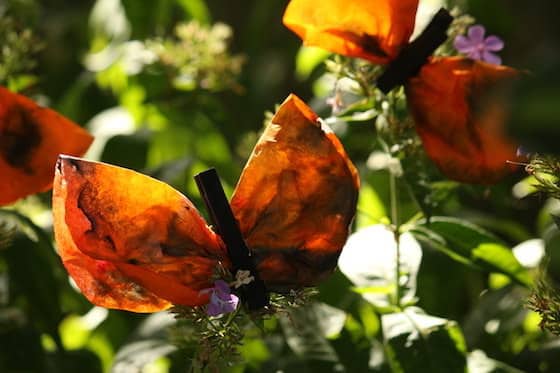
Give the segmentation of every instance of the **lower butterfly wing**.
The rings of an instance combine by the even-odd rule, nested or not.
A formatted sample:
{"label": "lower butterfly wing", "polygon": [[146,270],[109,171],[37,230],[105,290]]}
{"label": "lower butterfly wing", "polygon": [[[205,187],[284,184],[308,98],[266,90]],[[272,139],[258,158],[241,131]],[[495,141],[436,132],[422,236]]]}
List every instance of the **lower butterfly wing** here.
{"label": "lower butterfly wing", "polygon": [[82,155],[87,150],[93,139],[85,130],[54,111],[47,108],[43,108],[24,96],[10,92],[4,88],[0,87],[0,172],[2,179],[0,186],[0,205],[6,205],[30,194],[41,192],[50,189],[54,174],[54,167],[59,153],[64,153],[72,155]]}
{"label": "lower butterfly wing", "polygon": [[376,63],[386,63],[395,58],[402,47],[406,45],[413,31],[418,4],[418,0],[291,0],[285,12],[283,19],[284,24],[301,38],[306,45],[317,46],[333,52],[351,57],[360,57]]}
{"label": "lower butterfly wing", "polygon": [[139,312],[146,312],[166,308],[172,303],[189,306],[206,304],[209,296],[199,291],[212,286],[212,276],[220,265],[229,266],[221,240],[206,224],[192,203],[184,196],[166,184],[128,169],[61,155],[57,164],[53,194],[53,208],[55,235],[59,254],[70,275],[87,298],[96,305]]}
{"label": "lower butterfly wing", "polygon": [[232,198],[231,205],[242,232],[255,258],[260,275],[270,290],[280,291],[314,285],[334,270],[339,255],[348,235],[349,227],[355,213],[359,183],[357,172],[335,135],[325,126],[320,123],[317,117],[305,103],[292,94],[283,103],[258,142],[241,176]]}
{"label": "lower butterfly wing", "polygon": [[435,59],[425,65],[417,76],[411,79],[405,87],[408,103],[415,122],[416,129],[421,138],[428,155],[447,177],[461,182],[487,184],[494,183],[516,168],[506,161],[516,159],[516,145],[508,138],[505,127],[508,113],[506,95],[507,90],[520,74],[511,68],[458,57]]}

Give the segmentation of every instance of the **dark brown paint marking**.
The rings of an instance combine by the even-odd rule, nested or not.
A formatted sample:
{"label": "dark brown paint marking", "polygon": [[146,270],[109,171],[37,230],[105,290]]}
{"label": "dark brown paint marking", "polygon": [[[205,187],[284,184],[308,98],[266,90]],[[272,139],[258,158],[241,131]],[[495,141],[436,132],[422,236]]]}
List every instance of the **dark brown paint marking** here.
{"label": "dark brown paint marking", "polygon": [[37,124],[33,118],[33,112],[30,112],[19,106],[13,106],[7,112],[0,126],[0,155],[5,159],[7,163],[16,168],[22,169],[26,174],[33,174],[33,169],[29,164],[33,157],[34,150],[41,144],[41,134]]}

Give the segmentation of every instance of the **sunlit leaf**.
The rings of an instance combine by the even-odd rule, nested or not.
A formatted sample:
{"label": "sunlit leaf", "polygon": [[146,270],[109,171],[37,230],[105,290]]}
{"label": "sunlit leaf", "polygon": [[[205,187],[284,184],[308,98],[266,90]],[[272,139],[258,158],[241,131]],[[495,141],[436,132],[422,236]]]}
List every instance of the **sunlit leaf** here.
{"label": "sunlit leaf", "polygon": [[496,237],[483,229],[467,221],[449,217],[432,217],[428,223],[424,221],[413,229],[413,233],[420,239],[445,253],[454,259],[474,266],[487,271],[503,273],[523,285],[529,286],[532,280],[528,272],[519,262],[508,247]]}
{"label": "sunlit leaf", "polygon": [[376,225],[362,229],[350,236],[339,259],[339,268],[358,288],[363,297],[377,307],[385,309],[398,304],[405,304],[413,301],[416,289],[416,277],[420,265],[422,254],[421,248],[412,235],[406,233],[400,236],[399,243],[399,279],[401,288],[400,299],[396,301],[396,277],[397,245],[394,234],[386,225]]}
{"label": "sunlit leaf", "polygon": [[467,372],[466,362],[466,345],[461,331],[457,323],[453,321],[424,314],[419,309],[409,308],[402,312],[383,315],[381,319],[385,343],[388,354],[392,372],[420,373],[427,372],[436,373]]}
{"label": "sunlit leaf", "polygon": [[545,245],[544,240],[540,239],[531,239],[522,242],[514,247],[512,249],[513,253],[518,261],[526,268],[533,268],[537,267],[540,262],[543,258],[545,249]]}
{"label": "sunlit leaf", "polygon": [[375,190],[371,185],[365,183],[361,185],[358,200],[356,223],[356,229],[364,228],[368,226],[380,223],[382,219],[387,217],[386,209],[381,199]]}
{"label": "sunlit leaf", "polygon": [[176,0],[177,4],[178,3],[188,16],[202,23],[208,23],[212,20],[207,6],[203,0]]}
{"label": "sunlit leaf", "polygon": [[468,356],[468,371],[476,373],[523,373],[523,371],[507,365],[507,364],[501,362],[490,358],[482,350],[476,350],[471,352]]}
{"label": "sunlit leaf", "polygon": [[67,316],[60,324],[60,332],[63,344],[68,349],[74,349],[83,348],[91,338],[92,333],[98,325],[102,323],[107,318],[108,310],[100,307],[93,307],[85,315],[81,316],[74,314]]}
{"label": "sunlit leaf", "polygon": [[327,58],[330,54],[329,52],[319,48],[302,46],[299,50],[296,56],[296,73],[297,77],[301,80],[307,79],[316,67]]}
{"label": "sunlit leaf", "polygon": [[271,356],[270,352],[267,347],[265,343],[262,339],[248,339],[247,337],[239,348],[240,353],[244,360],[251,366],[258,366],[268,360]]}
{"label": "sunlit leaf", "polygon": [[121,41],[126,39],[130,34],[130,26],[123,6],[120,0],[97,0],[91,12],[89,23],[92,30],[96,35],[106,38],[107,42],[113,40],[117,40]]}

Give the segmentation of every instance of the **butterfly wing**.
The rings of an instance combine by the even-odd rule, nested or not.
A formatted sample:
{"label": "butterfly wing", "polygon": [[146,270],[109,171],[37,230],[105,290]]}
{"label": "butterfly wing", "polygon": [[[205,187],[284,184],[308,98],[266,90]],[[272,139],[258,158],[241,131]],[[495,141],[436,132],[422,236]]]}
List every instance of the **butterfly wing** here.
{"label": "butterfly wing", "polygon": [[41,107],[29,99],[0,87],[0,172],[2,179],[0,186],[0,205],[5,205],[13,202],[27,195],[48,190],[52,184],[55,163],[59,153],[65,153],[73,155],[82,155],[92,142],[92,137],[84,130],[77,125],[50,109]]}
{"label": "butterfly wing", "polygon": [[57,164],[53,195],[53,208],[55,232],[59,255],[71,276],[88,299],[96,305],[140,312],[146,312],[166,308],[170,303],[192,306],[208,303],[208,296],[200,293],[201,289],[212,287],[212,276],[220,261],[227,268],[228,264],[223,244],[217,235],[211,231],[194,206],[187,198],[166,184],[130,170],[110,165],[62,156]]}
{"label": "butterfly wing", "polygon": [[418,0],[292,0],[288,5],[283,18],[284,24],[301,38],[306,45],[317,46],[339,54],[351,57],[359,57],[375,63],[386,63],[395,58],[402,47],[406,45],[413,31],[418,4]]}
{"label": "butterfly wing", "polygon": [[511,68],[458,57],[435,59],[423,67],[418,76],[411,79],[405,87],[408,103],[415,122],[416,129],[422,140],[428,155],[448,178],[463,182],[487,184],[495,183],[515,167],[505,161],[516,159],[516,145],[507,137],[504,126],[507,116],[507,107],[502,90],[520,74]]}
{"label": "butterfly wing", "polygon": [[317,117],[305,103],[292,94],[283,103],[258,142],[239,180],[231,201],[232,209],[247,243],[256,259],[258,271],[269,289],[279,291],[313,285],[333,271],[349,231],[349,226],[355,213],[359,183],[357,172],[335,135],[318,121]]}

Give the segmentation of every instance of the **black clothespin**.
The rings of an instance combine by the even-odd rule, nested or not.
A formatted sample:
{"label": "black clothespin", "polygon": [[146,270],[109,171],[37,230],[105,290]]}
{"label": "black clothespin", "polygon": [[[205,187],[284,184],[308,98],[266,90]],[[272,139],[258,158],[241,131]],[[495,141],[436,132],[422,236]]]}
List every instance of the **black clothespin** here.
{"label": "black clothespin", "polygon": [[253,281],[240,287],[241,298],[247,305],[250,310],[257,310],[269,305],[269,296],[264,283],[260,278],[250,252],[244,240],[238,225],[225,194],[216,170],[212,168],[197,174],[194,178],[199,190],[203,198],[213,224],[226,246],[228,254],[232,264],[234,276],[239,270],[249,271],[250,275],[254,277]]}
{"label": "black clothespin", "polygon": [[420,35],[413,41],[402,49],[398,56],[388,66],[381,76],[377,79],[377,86],[382,92],[386,94],[395,87],[404,84],[410,78],[416,75],[429,57],[437,48],[447,40],[447,30],[454,19],[446,9],[441,8]]}

